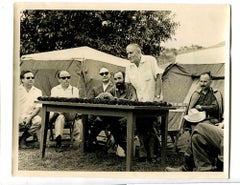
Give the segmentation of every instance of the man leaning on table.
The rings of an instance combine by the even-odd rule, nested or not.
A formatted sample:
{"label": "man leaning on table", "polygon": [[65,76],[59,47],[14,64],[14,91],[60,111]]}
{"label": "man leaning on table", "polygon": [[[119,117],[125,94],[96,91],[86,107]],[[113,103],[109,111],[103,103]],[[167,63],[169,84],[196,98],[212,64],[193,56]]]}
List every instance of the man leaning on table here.
{"label": "man leaning on table", "polygon": [[[148,55],[143,55],[141,49],[139,45],[132,43],[134,44],[129,44],[126,48],[127,57],[131,63],[126,69],[126,73],[125,82],[130,83],[135,87],[137,94],[138,101],[144,102],[151,101],[158,101],[162,100],[161,89],[161,78],[163,70],[158,67],[156,59],[152,56]],[[157,118],[142,118],[137,120],[137,124],[136,124],[138,136],[140,141],[139,158],[140,162],[144,161],[149,160],[149,162],[155,161],[154,156],[154,140],[153,123]]]}
{"label": "man leaning on table", "polygon": [[[62,144],[62,140],[63,132],[65,121],[75,121],[74,126],[74,135],[75,143],[76,143],[80,144],[82,137],[82,120],[80,119],[75,119],[76,117],[76,113],[69,113],[51,112],[50,115],[50,121],[55,123],[54,124],[55,137],[56,143],[56,152],[61,152],[63,151]],[[54,97],[77,98],[79,98],[79,92],[78,88],[74,87],[70,83],[71,76],[68,71],[62,70],[57,75],[58,80],[60,84],[52,88],[51,92],[51,96]]]}

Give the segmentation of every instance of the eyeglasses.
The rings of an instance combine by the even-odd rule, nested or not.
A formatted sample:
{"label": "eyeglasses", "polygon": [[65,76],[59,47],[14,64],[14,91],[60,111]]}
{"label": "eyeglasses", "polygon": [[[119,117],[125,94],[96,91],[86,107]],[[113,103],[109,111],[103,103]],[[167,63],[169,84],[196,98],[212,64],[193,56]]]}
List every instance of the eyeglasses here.
{"label": "eyeglasses", "polygon": [[108,72],[103,72],[99,73],[101,76],[108,75],[110,73]]}
{"label": "eyeglasses", "polygon": [[34,79],[34,77],[26,77],[24,78],[29,80],[30,79]]}
{"label": "eyeglasses", "polygon": [[63,80],[68,79],[72,78],[70,77],[72,76],[67,76],[63,77],[58,77]]}

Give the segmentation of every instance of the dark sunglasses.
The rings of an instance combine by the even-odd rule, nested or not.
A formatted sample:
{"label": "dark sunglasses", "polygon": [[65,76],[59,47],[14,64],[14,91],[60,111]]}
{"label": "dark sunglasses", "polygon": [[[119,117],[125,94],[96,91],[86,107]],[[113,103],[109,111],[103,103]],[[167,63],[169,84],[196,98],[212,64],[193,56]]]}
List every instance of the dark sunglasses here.
{"label": "dark sunglasses", "polygon": [[98,73],[102,76],[107,75],[110,73],[108,72],[107,72]]}
{"label": "dark sunglasses", "polygon": [[30,79],[34,79],[34,77],[26,77],[24,78],[29,80]]}
{"label": "dark sunglasses", "polygon": [[72,78],[69,76],[65,76],[67,77],[58,77],[63,80]]}

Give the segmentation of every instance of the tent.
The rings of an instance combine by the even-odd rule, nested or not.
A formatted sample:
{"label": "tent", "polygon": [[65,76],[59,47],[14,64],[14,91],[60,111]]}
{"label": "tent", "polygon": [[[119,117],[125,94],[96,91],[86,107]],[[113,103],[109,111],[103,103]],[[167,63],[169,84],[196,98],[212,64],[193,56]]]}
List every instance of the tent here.
{"label": "tent", "polygon": [[176,58],[176,62],[168,65],[162,66],[165,68],[163,76],[163,92],[164,100],[171,102],[178,103],[188,103],[191,95],[196,88],[198,88],[198,84],[199,76],[202,72],[206,72],[210,71],[212,76],[213,76],[213,80],[212,84],[213,88],[217,88],[219,90],[224,94],[224,80],[225,72],[226,52],[226,47],[222,46],[220,47],[205,49],[178,55]]}
{"label": "tent", "polygon": [[58,71],[63,70],[67,70],[71,75],[71,84],[79,88],[80,92],[80,97],[85,97],[88,95],[90,88],[100,82],[99,69],[102,67],[107,67],[112,74],[118,70],[125,71],[125,67],[129,64],[129,61],[97,50],[86,46],[74,48],[33,54],[23,55],[21,58],[20,70],[32,70],[35,75],[35,86],[42,90],[43,95],[50,95],[51,88],[58,85],[57,75]]}
{"label": "tent", "polygon": [[[193,92],[199,87],[198,84],[200,73],[210,71],[213,77],[212,87],[218,89],[224,96],[224,86],[225,66],[225,62],[227,62],[226,53],[226,47],[222,46],[221,47],[209,48],[183,54],[178,55],[176,58],[176,62],[166,65],[159,66],[164,68],[163,79],[163,96],[165,101],[171,102],[175,105],[187,105]],[[182,124],[182,113],[171,113],[169,116],[169,130],[178,130],[181,122]]]}

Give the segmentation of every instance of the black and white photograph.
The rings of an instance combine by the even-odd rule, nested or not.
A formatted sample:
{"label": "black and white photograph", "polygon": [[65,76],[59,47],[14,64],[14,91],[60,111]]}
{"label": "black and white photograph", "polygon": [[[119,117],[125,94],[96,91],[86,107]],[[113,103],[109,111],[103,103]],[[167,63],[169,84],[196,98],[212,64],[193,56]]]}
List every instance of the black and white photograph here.
{"label": "black and white photograph", "polygon": [[49,176],[54,175],[64,177],[123,177],[170,178],[229,179],[230,134],[230,54],[231,6],[227,4],[113,4],[69,3],[15,3],[14,8],[14,45],[13,128],[12,167],[14,176]]}

